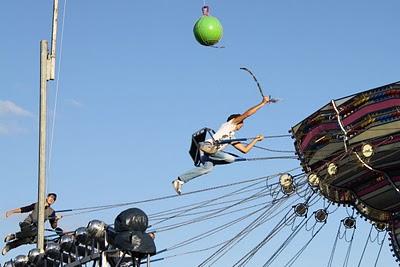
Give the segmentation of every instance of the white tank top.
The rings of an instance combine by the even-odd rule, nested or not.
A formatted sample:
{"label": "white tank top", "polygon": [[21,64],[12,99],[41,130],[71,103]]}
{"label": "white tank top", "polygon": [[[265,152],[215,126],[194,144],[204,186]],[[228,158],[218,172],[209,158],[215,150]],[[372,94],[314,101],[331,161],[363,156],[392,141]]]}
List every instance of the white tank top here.
{"label": "white tank top", "polygon": [[[237,125],[232,122],[233,120],[233,119],[225,123],[223,123],[213,136],[213,139],[210,139],[206,140],[206,141],[211,142],[214,140],[218,141],[225,140],[233,139],[236,131],[235,130],[236,126]],[[223,150],[229,144],[222,144],[218,149],[218,151]]]}

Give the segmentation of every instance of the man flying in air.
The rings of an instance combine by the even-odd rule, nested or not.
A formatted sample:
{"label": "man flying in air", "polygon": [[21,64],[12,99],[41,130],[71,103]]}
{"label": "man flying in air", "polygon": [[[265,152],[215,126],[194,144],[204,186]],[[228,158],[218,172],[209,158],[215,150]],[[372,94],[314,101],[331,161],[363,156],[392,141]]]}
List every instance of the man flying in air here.
{"label": "man flying in air", "polygon": [[[6,244],[2,250],[2,255],[4,255],[10,250],[20,246],[26,244],[34,243],[37,236],[37,225],[38,207],[37,203],[31,203],[33,204],[23,207],[14,209],[6,212],[6,218],[10,217],[13,214],[18,213],[22,213],[31,212],[28,216],[24,221],[19,223],[21,231],[16,233],[10,234],[5,237],[4,241]],[[45,220],[49,220],[50,224],[53,229],[57,229],[57,222],[62,217],[57,217],[54,210],[50,206],[56,201],[57,195],[54,193],[49,193],[45,201]]]}
{"label": "man flying in air", "polygon": [[212,137],[212,139],[206,140],[204,143],[200,144],[200,157],[201,165],[178,176],[172,183],[173,186],[177,194],[181,194],[183,184],[188,182],[193,179],[208,173],[213,169],[214,165],[230,164],[238,160],[238,157],[230,153],[223,151],[229,144],[244,154],[248,153],[254,146],[258,142],[264,139],[264,135],[259,135],[248,144],[244,144],[237,141],[220,144],[215,144],[215,142],[226,140],[233,139],[236,132],[242,128],[244,120],[256,113],[259,109],[268,103],[276,101],[265,95],[260,103],[252,107],[242,114],[233,114],[228,117],[227,122],[223,123],[217,132]]}

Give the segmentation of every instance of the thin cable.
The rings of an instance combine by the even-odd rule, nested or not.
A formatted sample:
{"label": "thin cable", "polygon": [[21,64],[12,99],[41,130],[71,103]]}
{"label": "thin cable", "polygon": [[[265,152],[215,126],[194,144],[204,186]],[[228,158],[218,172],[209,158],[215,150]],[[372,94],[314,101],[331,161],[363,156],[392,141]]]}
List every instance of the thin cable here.
{"label": "thin cable", "polygon": [[[190,211],[203,208],[206,204],[211,203],[218,200],[235,195],[247,188],[245,187],[246,188],[241,188],[235,191],[224,195],[220,197],[215,198],[210,200],[204,201],[200,203],[196,206],[190,208],[179,212],[173,215],[168,217],[165,219],[160,221],[160,222],[153,224],[153,226],[157,224],[161,223],[173,218],[180,217],[180,215],[182,215]],[[266,190],[265,189],[264,187],[263,187],[259,187],[262,188],[261,192]],[[239,201],[243,201],[243,199],[239,199]],[[257,184],[254,184],[250,186],[253,186]],[[218,210],[222,209],[220,208],[216,209]],[[256,193],[257,194],[260,192]]]}
{"label": "thin cable", "polygon": [[[199,206],[198,208],[200,209],[207,208],[215,206],[219,206],[225,204],[236,202],[242,199],[243,198],[237,198],[230,200],[224,201],[208,204],[204,204],[208,202],[209,201],[203,201],[183,206],[170,209],[152,214],[148,215],[149,219],[154,220],[152,219],[156,220],[158,219],[162,216],[167,216],[181,212],[183,209],[190,208],[195,206]],[[231,196],[240,195],[258,190],[267,187],[264,185],[258,187],[242,191],[232,194],[231,195]],[[201,206],[198,205],[203,205]],[[198,212],[201,213],[203,212]]]}
{"label": "thin cable", "polygon": [[[264,240],[260,243],[248,253],[237,262],[234,266],[243,266],[247,264],[250,260],[257,252],[261,247],[265,245],[265,243],[269,240]],[[292,238],[290,237],[284,242],[288,243],[282,247],[281,246],[282,251],[285,246],[292,240],[295,235],[299,232],[295,233],[297,229],[303,222],[306,224],[307,222],[304,222],[305,217],[303,219],[300,223],[298,223],[296,227],[293,227],[295,225],[295,221],[296,217],[292,217],[295,215],[293,213],[289,219],[285,217],[283,218],[286,218],[282,226],[287,226],[291,224],[292,224],[292,232],[294,234]],[[268,239],[270,240],[272,238],[279,232],[275,231]],[[285,223],[288,221],[290,224]],[[313,195],[311,193],[310,197]]]}
{"label": "thin cable", "polygon": [[386,231],[382,242],[380,245],[380,248],[375,262],[374,267],[376,267],[381,253],[383,245],[384,244],[387,233]]}
{"label": "thin cable", "polygon": [[[192,238],[181,243],[171,247],[171,248],[163,250],[160,251],[162,252],[169,251],[189,244],[199,240],[207,237],[217,232],[222,230],[226,230],[226,228],[231,226],[243,220],[248,218],[253,215],[264,209],[267,206],[265,206],[249,214],[247,214],[239,218],[225,224],[221,226],[215,228],[205,233],[200,234]],[[176,257],[174,256],[189,254],[203,251],[207,250],[226,244],[230,239],[222,242],[216,245],[203,249],[201,249],[184,253],[171,256],[167,256],[163,258],[165,258]],[[271,214],[275,211],[271,211],[270,214]],[[284,210],[288,207],[286,207],[282,210]],[[219,231],[214,231],[214,230],[218,230]],[[161,253],[156,253],[159,254]]]}
{"label": "thin cable", "polygon": [[[278,215],[281,211],[274,215],[272,215],[275,211],[289,199],[288,197],[281,199],[277,206],[274,206],[274,210],[269,211],[269,212],[264,215],[258,220],[253,223],[250,227],[246,227],[244,232],[239,234],[237,239],[224,250],[211,264],[215,263],[226,254],[235,246],[245,238],[253,231],[260,226],[269,221]],[[278,230],[277,230],[271,235],[270,240],[274,236],[280,231]],[[283,209],[283,211],[290,207],[295,202],[291,202],[293,203]],[[287,220],[287,215],[283,217]],[[282,225],[282,227],[286,226],[287,225]]]}
{"label": "thin cable", "polygon": [[[293,154],[297,152],[293,150],[281,150],[271,149],[264,147],[256,145],[255,145],[252,147],[259,149],[271,152],[282,153],[293,153]],[[246,143],[244,142],[242,143],[247,145],[250,143]]]}
{"label": "thin cable", "polygon": [[229,227],[237,223],[249,218],[253,215],[265,209],[267,207],[263,207],[258,209],[257,210],[245,215],[231,221],[222,225],[216,227],[208,231],[202,233],[186,240],[174,245],[167,249],[169,251],[180,247],[185,246],[199,240],[203,239],[223,230],[225,230]]}
{"label": "thin cable", "polygon": [[[228,248],[233,243],[239,238],[249,229],[261,219],[266,214],[267,210],[260,215],[252,222],[243,229],[231,239],[230,238],[229,242],[215,252],[201,263],[197,266],[200,267],[204,266],[208,263],[214,258],[222,252]],[[215,263],[215,261],[211,263],[211,264]],[[218,256],[217,261],[219,258]]]}
{"label": "thin cable", "polygon": [[265,135],[264,138],[266,139],[277,138],[292,137],[292,135],[290,134],[284,134],[280,135]]}
{"label": "thin cable", "polygon": [[333,260],[336,249],[338,238],[339,240],[341,225],[342,225],[340,222],[338,229],[336,237],[331,252],[327,267],[331,267],[332,265]]}
{"label": "thin cable", "polygon": [[[278,173],[272,175],[259,177],[232,183],[216,186],[184,193],[180,195],[168,195],[166,196],[147,199],[145,200],[113,204],[96,206],[68,209],[55,211],[59,213],[65,212],[80,211],[85,211],[99,209],[108,209],[137,204],[139,204],[158,201],[167,199],[180,197],[188,195],[210,191],[216,190],[224,188],[238,185],[252,182],[260,180],[269,180],[282,174]],[[287,171],[285,171],[289,173],[296,170],[301,167],[297,167]],[[63,215],[66,216],[68,215]]]}
{"label": "thin cable", "polygon": [[[239,218],[219,226],[212,229],[206,232],[200,234],[196,236],[184,241],[177,244],[167,249],[161,250],[162,251],[156,254],[159,254],[165,251],[169,250],[169,251],[180,247],[185,246],[196,241],[203,239],[220,231],[225,230],[229,227],[241,221],[249,218],[253,215],[266,208],[267,208],[266,212],[268,212],[266,216],[272,215],[278,208],[284,203],[280,202],[281,204],[275,205],[266,205],[263,207],[243,216]],[[268,218],[264,219],[262,223],[263,223],[272,219],[292,205],[296,200],[294,200],[294,201],[284,208],[279,211],[278,213],[271,217],[266,217]],[[286,201],[287,197],[285,196],[280,199]]]}
{"label": "thin cable", "polygon": [[63,41],[64,31],[66,12],[66,6],[67,0],[64,0],[62,23],[60,41],[60,47],[59,54],[60,54],[58,62],[58,68],[56,82],[56,90],[54,108],[53,113],[52,126],[50,142],[49,149],[48,171],[48,175],[46,188],[48,188],[49,179],[51,169],[52,155],[54,137],[55,125],[56,116],[58,99],[59,89],[59,84],[61,69],[62,56],[63,46]]}
{"label": "thin cable", "polygon": [[323,223],[320,227],[316,232],[312,234],[312,236],[306,244],[292,257],[284,267],[288,267],[292,266],[295,262],[301,255],[312,241],[315,237],[322,229],[326,224],[327,223]]}
{"label": "thin cable", "polygon": [[204,248],[190,251],[176,254],[167,256],[164,256],[163,259],[173,258],[174,257],[181,256],[185,255],[192,254],[209,250],[220,246],[225,244],[228,241],[224,241],[219,243],[215,245],[214,245]]}
{"label": "thin cable", "polygon": [[359,262],[357,266],[360,267],[361,265],[361,263],[365,253],[369,240],[370,239],[373,227],[373,225],[371,225],[370,231],[368,236],[366,240],[366,242],[363,249]]}
{"label": "thin cable", "polygon": [[[194,223],[201,220],[201,219],[205,219],[209,216],[215,215],[219,212],[226,210],[232,207],[234,207],[244,202],[249,199],[253,198],[259,194],[266,190],[265,188],[260,191],[236,203],[230,205],[210,214],[204,216],[204,215],[199,218],[192,219],[188,221],[167,226],[161,227],[155,231],[158,231],[156,232],[166,231],[171,229],[175,229],[182,226],[182,224],[184,225]],[[173,216],[169,217],[168,218],[162,221],[161,221],[157,223],[161,223],[174,218],[178,215]],[[193,208],[188,210],[183,211],[183,213],[184,213],[188,211],[193,210]],[[216,199],[213,199],[209,201],[213,201]],[[183,214],[182,213],[178,213],[181,214]]]}
{"label": "thin cable", "polygon": [[[292,231],[292,232],[287,238],[284,242],[273,254],[267,261],[263,266],[264,267],[270,266],[274,260],[278,257],[289,244],[300,231],[303,228],[307,225],[312,216],[308,217],[310,218],[303,218],[303,219]],[[313,197],[314,199],[318,197],[314,195],[314,191],[308,198],[306,201],[307,204],[309,202],[311,206],[315,204],[311,204],[312,200]]]}
{"label": "thin cable", "polygon": [[[267,213],[271,215],[272,215],[274,211],[275,210],[283,204],[282,200],[286,201],[287,197],[288,196],[283,196],[278,200],[276,200],[266,204],[267,203],[263,203],[256,205],[253,206],[255,207],[261,205],[261,204],[265,206],[264,207],[256,211],[256,212],[267,207],[271,211]],[[204,234],[201,235],[196,237],[195,236],[196,240],[200,239],[205,238]],[[281,211],[274,215],[274,217],[280,213],[280,212],[285,210],[290,206],[288,206],[283,209],[281,209]],[[290,205],[291,205],[296,201],[299,199],[295,199]],[[223,230],[224,228],[225,230],[226,225],[225,226],[221,226]],[[214,216],[214,218],[217,217],[222,216],[220,215],[216,216]],[[227,214],[229,213],[226,213],[223,215]],[[246,219],[248,216],[246,217],[245,215]],[[233,212],[228,212],[231,213]],[[268,218],[267,220],[269,220]],[[264,221],[266,221],[265,219]],[[217,228],[219,228],[218,226]],[[276,204],[278,205],[275,205]],[[201,238],[198,238],[199,237]]]}
{"label": "thin cable", "polygon": [[[293,218],[294,214],[291,214],[288,218],[288,216],[290,212],[289,210],[288,212],[275,226],[265,238],[246,254],[233,265],[234,266],[242,266],[246,264],[259,250],[265,244],[270,240],[285,227],[287,226],[286,222],[288,221],[292,221],[292,216]],[[263,221],[258,224],[264,223],[264,221]]]}
{"label": "thin cable", "polygon": [[[186,205],[179,207],[170,209],[152,214],[149,214],[148,217],[151,220],[159,220],[161,216],[166,216],[174,214],[179,213],[182,209],[196,206],[203,203],[206,203],[206,201],[203,201],[192,204]],[[199,209],[212,207],[234,202],[238,201],[243,198],[239,198],[241,199],[236,199],[219,202],[210,204],[206,204],[201,207],[199,207]],[[232,195],[239,195],[244,193],[248,193],[262,188],[266,186],[261,186],[259,187],[248,190],[243,191]],[[204,212],[204,211],[201,211],[197,213],[199,214]],[[210,211],[208,210],[207,210],[206,212]],[[185,216],[189,214],[184,215]]]}
{"label": "thin cable", "polygon": [[246,158],[243,160],[248,161],[266,160],[281,159],[293,159],[298,160],[298,157],[296,156],[278,156],[276,157],[264,157],[250,158]]}
{"label": "thin cable", "polygon": [[309,219],[303,218],[303,219],[295,228],[294,230],[281,245],[273,254],[264,264],[263,267],[266,267],[271,265],[272,263],[282,252],[294,238],[307,223],[312,217],[307,218]]}
{"label": "thin cable", "polygon": [[351,251],[354,238],[355,231],[354,228],[352,234],[349,244],[345,258],[345,260],[343,264],[343,267],[347,267],[348,265],[349,260]]}
{"label": "thin cable", "polygon": [[283,150],[271,149],[264,147],[255,145],[254,148],[259,148],[257,149],[265,150],[270,152],[281,153],[289,153],[294,154],[297,152],[293,150]]}
{"label": "thin cable", "polygon": [[[184,222],[178,223],[171,225],[162,227],[156,230],[157,232],[170,230],[174,229],[194,223],[219,217],[234,213],[238,211],[243,210],[243,208],[236,210],[224,213],[222,212],[231,208],[239,205],[265,196],[263,192],[267,189],[264,188],[264,189],[257,193],[251,196],[241,200],[238,202],[233,204],[226,207],[220,208],[216,211],[209,214],[198,217]],[[271,201],[271,202],[267,204],[272,206],[276,203],[276,199],[275,201]],[[264,203],[260,203],[264,205],[266,204]],[[254,207],[256,206],[258,205],[254,205]],[[250,208],[252,207],[247,207]]]}
{"label": "thin cable", "polygon": [[[194,191],[185,193],[183,193],[180,195],[169,195],[161,197],[154,198],[138,201],[122,203],[113,204],[100,206],[96,206],[81,208],[69,209],[57,211],[56,212],[60,213],[65,212],[80,211],[78,212],[65,215],[63,217],[70,216],[102,210],[117,208],[119,207],[152,202],[163,200],[180,197],[187,195],[209,191],[215,190],[240,184],[248,182],[252,182],[250,181],[244,181],[242,182],[234,183],[230,184],[213,187],[208,188]],[[266,179],[266,177],[261,177],[263,178],[257,178],[253,180],[264,179]]]}
{"label": "thin cable", "polygon": [[[223,216],[229,214],[236,213],[236,212],[244,210],[249,209],[263,205],[265,205],[265,203],[253,204],[253,203],[249,206],[247,206],[243,208],[238,209],[228,212],[219,214],[218,216],[212,216],[212,218]],[[198,215],[206,213],[211,213],[215,211],[218,211],[222,208],[216,208],[214,209],[209,210],[205,211],[202,211],[194,213],[180,215],[175,217],[176,218],[191,216]],[[245,202],[249,202],[266,196],[266,194],[264,194],[254,199],[251,199]],[[155,219],[158,220],[162,220],[166,218],[158,218],[160,219]],[[273,202],[272,200],[271,202]],[[226,208],[225,206],[224,208]]]}

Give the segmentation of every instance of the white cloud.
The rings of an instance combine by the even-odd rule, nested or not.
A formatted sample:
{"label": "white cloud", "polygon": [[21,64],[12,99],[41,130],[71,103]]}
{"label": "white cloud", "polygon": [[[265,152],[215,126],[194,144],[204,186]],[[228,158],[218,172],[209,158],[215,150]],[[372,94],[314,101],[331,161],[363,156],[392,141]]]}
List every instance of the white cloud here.
{"label": "white cloud", "polygon": [[82,103],[74,99],[68,99],[67,101],[70,105],[80,108],[84,106]]}
{"label": "white cloud", "polygon": [[0,116],[3,115],[10,115],[19,116],[32,117],[32,114],[28,111],[20,107],[13,102],[8,100],[2,101],[4,100],[0,100]]}
{"label": "white cloud", "polygon": [[15,125],[5,124],[0,124],[0,135],[11,135],[16,134],[27,133],[27,130],[19,127]]}

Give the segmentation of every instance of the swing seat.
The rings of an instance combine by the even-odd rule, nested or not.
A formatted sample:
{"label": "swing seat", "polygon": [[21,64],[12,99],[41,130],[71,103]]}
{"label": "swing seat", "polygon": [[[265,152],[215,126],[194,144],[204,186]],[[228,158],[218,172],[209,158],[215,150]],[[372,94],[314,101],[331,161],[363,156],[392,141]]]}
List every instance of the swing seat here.
{"label": "swing seat", "polygon": [[200,156],[201,158],[201,145],[206,139],[208,133],[211,137],[215,134],[215,131],[209,128],[202,128],[194,133],[192,136],[191,145],[189,151],[189,153],[193,161],[195,166],[199,166],[201,163]]}

